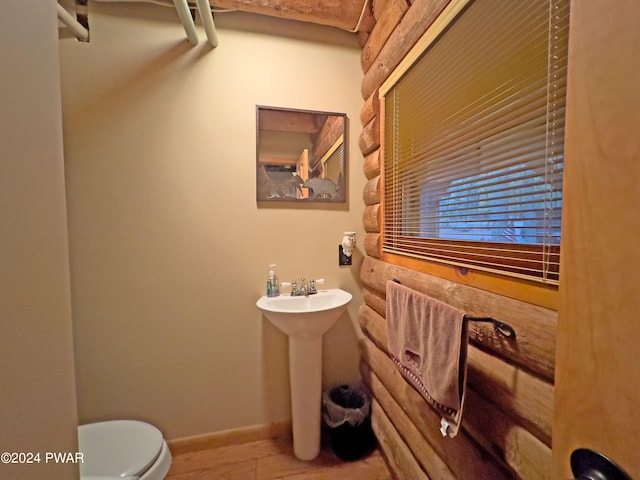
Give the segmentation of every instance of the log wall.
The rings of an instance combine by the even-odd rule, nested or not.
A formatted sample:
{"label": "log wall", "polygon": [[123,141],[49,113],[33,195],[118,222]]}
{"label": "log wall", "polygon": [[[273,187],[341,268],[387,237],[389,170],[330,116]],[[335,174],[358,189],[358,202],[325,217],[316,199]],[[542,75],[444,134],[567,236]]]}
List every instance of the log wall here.
{"label": "log wall", "polygon": [[[449,0],[377,0],[373,4],[376,23],[364,44],[361,63],[364,75],[361,90],[364,100],[361,116],[362,130],[358,144],[364,157],[363,171],[367,179],[363,194],[364,205],[363,222],[366,233],[364,241],[365,256],[360,274],[364,287],[365,304],[360,307],[359,319],[363,334],[361,341],[361,374],[372,394],[372,425],[390,467],[398,478],[424,479],[549,479],[551,470],[551,445],[554,392],[553,382],[555,359],[556,311],[385,262],[381,255],[381,130],[380,105],[377,90],[447,4]],[[516,330],[516,339],[499,336],[490,324],[470,323],[467,394],[461,432],[454,438],[442,437],[439,430],[439,417],[403,378],[388,355],[385,313],[385,284],[390,279],[400,280],[402,284],[436,298],[475,316],[489,316],[510,324]]]}

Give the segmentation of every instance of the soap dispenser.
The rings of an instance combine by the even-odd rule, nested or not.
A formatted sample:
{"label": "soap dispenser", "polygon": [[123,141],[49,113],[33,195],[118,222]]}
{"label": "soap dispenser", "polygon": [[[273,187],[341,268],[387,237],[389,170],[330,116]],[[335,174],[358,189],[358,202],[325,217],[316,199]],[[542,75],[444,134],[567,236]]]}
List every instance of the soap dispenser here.
{"label": "soap dispenser", "polygon": [[267,284],[267,297],[274,297],[279,296],[279,281],[275,273],[276,264],[269,264],[269,270]]}

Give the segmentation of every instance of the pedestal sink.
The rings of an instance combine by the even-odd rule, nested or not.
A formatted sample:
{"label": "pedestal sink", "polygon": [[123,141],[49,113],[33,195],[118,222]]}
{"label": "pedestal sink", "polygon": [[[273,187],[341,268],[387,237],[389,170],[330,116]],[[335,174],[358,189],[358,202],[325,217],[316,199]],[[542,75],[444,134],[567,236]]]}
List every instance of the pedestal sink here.
{"label": "pedestal sink", "polygon": [[289,296],[269,297],[263,296],[257,301],[257,305],[274,325],[289,337],[289,364],[291,395],[294,453],[300,460],[311,460],[318,455],[320,448],[322,361],[322,335],[336,322],[352,298],[351,294],[340,289],[319,290],[315,295],[293,297]]}

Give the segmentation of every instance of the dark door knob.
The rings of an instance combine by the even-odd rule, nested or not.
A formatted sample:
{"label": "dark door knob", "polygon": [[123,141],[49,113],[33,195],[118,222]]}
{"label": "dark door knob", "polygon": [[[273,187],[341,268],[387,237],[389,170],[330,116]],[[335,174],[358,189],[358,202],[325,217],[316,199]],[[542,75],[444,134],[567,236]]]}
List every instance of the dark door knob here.
{"label": "dark door knob", "polygon": [[577,480],[632,480],[622,469],[609,459],[603,455],[588,449],[577,449],[572,453],[570,461],[573,474]]}

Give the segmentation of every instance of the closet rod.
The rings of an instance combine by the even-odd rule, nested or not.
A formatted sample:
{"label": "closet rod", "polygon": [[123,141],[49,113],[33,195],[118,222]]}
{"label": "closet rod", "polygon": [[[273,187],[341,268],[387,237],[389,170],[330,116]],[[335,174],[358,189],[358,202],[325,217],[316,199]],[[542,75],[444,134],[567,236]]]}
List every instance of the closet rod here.
{"label": "closet rod", "polygon": [[57,15],[60,20],[71,30],[78,40],[85,42],[89,42],[89,30],[82,25],[63,7],[57,2]]}
{"label": "closet rod", "polygon": [[188,41],[193,45],[197,45],[199,41],[196,30],[193,18],[192,18],[187,1],[188,0],[173,0],[176,9],[180,20],[184,28]]}
{"label": "closet rod", "polygon": [[212,47],[215,48],[218,46],[218,40],[217,35],[210,4],[208,0],[196,0],[198,10],[209,42]]}

